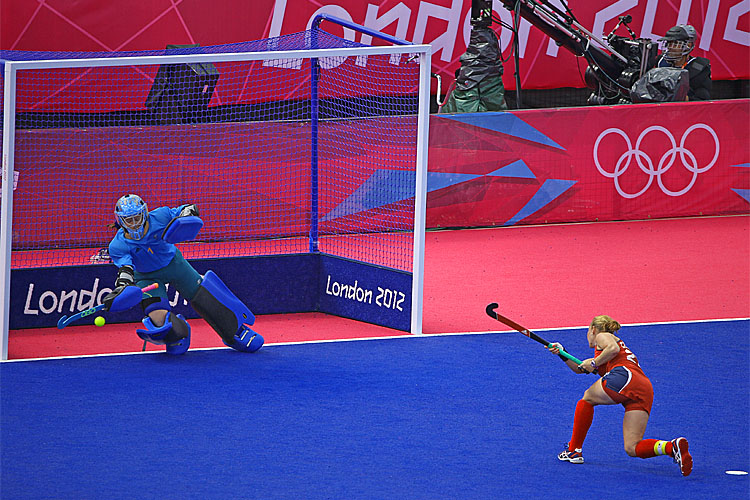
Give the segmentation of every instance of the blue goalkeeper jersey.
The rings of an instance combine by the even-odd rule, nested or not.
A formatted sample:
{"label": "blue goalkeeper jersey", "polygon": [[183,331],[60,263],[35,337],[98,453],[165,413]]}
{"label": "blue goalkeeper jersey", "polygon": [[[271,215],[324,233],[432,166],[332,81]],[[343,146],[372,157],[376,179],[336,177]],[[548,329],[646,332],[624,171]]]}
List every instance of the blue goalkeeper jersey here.
{"label": "blue goalkeeper jersey", "polygon": [[138,273],[148,273],[164,268],[172,261],[176,251],[176,246],[163,240],[162,233],[171,220],[178,216],[180,212],[186,205],[182,205],[176,208],[160,207],[149,212],[147,230],[139,241],[125,237],[125,230],[120,228],[109,245],[109,253],[113,263],[119,268],[126,265],[131,265]]}

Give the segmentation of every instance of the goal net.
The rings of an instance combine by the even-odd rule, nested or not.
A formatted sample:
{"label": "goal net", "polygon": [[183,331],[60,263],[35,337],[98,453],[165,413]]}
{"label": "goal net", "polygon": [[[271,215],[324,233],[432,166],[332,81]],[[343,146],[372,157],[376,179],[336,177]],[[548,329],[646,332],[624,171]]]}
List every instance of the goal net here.
{"label": "goal net", "polygon": [[[196,203],[205,224],[196,240],[178,245],[199,270],[205,260],[215,269],[223,260],[232,262],[221,278],[259,314],[314,309],[377,323],[384,310],[403,316],[406,300],[408,321],[386,319],[387,325],[420,333],[429,69],[429,46],[364,46],[315,29],[266,40],[210,47],[172,46],[165,50],[133,53],[64,53],[3,51],[3,147],[2,228],[0,275],[4,289],[2,327],[7,345],[7,329],[55,325],[59,315],[85,309],[84,290],[89,290],[97,304],[115,271],[105,251],[113,236],[114,204],[123,194],[136,193],[151,208]],[[272,282],[294,274],[295,261],[270,257],[331,256],[339,263],[316,262],[309,273],[318,297],[284,304],[289,285],[276,291]],[[408,290],[380,286],[384,269],[408,276],[413,286]],[[58,285],[44,281],[50,267],[66,278]],[[242,287],[256,276],[265,276],[263,286]],[[102,278],[95,291],[86,280],[91,274]],[[326,301],[344,301],[326,311]],[[367,265],[352,272],[351,263]],[[278,262],[286,262],[278,276]],[[371,305],[371,312],[355,311]]]}

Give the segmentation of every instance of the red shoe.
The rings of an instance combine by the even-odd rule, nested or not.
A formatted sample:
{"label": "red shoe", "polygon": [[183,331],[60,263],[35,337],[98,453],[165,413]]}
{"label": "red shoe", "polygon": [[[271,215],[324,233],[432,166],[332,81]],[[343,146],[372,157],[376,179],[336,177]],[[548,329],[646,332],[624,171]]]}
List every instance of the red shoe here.
{"label": "red shoe", "polygon": [[673,450],[673,461],[679,465],[683,476],[687,476],[691,473],[693,465],[693,460],[688,449],[689,447],[687,439],[683,437],[679,437],[679,438],[672,440]]}

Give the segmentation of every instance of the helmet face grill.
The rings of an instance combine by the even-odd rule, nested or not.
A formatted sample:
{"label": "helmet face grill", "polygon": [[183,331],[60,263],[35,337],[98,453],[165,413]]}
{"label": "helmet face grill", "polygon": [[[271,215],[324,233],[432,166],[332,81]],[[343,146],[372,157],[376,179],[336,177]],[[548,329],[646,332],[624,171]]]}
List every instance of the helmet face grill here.
{"label": "helmet face grill", "polygon": [[678,25],[669,29],[663,38],[659,39],[660,49],[663,53],[666,60],[672,62],[678,61],[689,54],[694,47],[697,36],[696,29],[689,25]]}
{"label": "helmet face grill", "polygon": [[116,204],[115,213],[119,224],[127,233],[132,239],[142,239],[146,223],[148,219],[148,209],[146,203],[138,196],[131,193],[120,198]]}
{"label": "helmet face grill", "polygon": [[129,217],[123,217],[121,220],[123,226],[129,229],[136,229],[143,225],[143,215],[144,214],[140,213]]}
{"label": "helmet face grill", "polygon": [[692,43],[684,40],[679,40],[673,41],[667,40],[663,40],[660,46],[665,58],[669,61],[677,61],[690,54],[693,48]]}

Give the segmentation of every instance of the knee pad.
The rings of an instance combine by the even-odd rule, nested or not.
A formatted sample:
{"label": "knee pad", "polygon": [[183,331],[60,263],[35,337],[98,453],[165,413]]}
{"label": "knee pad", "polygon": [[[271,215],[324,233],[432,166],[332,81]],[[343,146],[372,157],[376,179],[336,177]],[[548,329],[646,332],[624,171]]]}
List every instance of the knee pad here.
{"label": "knee pad", "polygon": [[191,301],[191,306],[219,335],[225,344],[232,348],[237,338],[246,337],[245,329],[251,331],[246,325],[253,325],[255,318],[253,314],[245,304],[240,301],[219,278],[214,272],[208,271],[205,275],[198,290]]}
{"label": "knee pad", "polygon": [[182,315],[175,315],[169,311],[166,317],[164,325],[160,327],[156,327],[149,316],[141,320],[146,329],[139,329],[135,332],[143,340],[158,345],[166,345],[166,352],[170,354],[183,354],[188,350],[190,342],[190,336],[191,330],[189,325]]}

